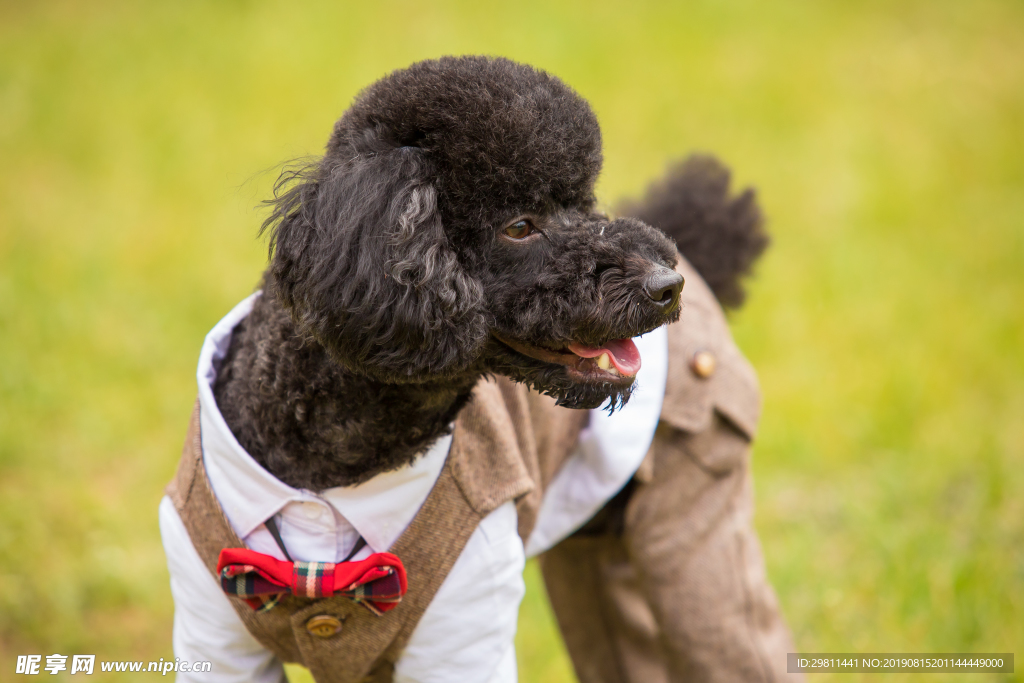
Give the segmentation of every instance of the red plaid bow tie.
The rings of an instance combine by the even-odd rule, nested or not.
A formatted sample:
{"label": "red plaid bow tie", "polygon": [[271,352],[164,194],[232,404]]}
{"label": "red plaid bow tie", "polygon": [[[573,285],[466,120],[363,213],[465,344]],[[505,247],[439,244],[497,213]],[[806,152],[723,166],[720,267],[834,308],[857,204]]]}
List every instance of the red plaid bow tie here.
{"label": "red plaid bow tie", "polygon": [[291,593],[299,597],[318,598],[343,595],[362,604],[378,615],[395,608],[407,590],[407,581],[404,567],[398,557],[389,553],[375,553],[362,560],[337,563],[303,562],[282,561],[268,555],[247,549],[230,548],[221,550],[217,567],[223,591],[242,598],[255,610],[262,612],[272,609],[284,594]]}

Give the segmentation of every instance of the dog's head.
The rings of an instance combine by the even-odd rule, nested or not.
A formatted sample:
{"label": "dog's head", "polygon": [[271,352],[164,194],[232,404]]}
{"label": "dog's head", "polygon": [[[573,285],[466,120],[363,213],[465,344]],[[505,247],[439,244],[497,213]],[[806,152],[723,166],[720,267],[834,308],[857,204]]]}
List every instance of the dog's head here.
{"label": "dog's head", "polygon": [[387,76],[365,90],[336,125],[323,158],[284,180],[270,219],[272,257],[266,283],[291,311],[301,330],[317,339],[340,364],[387,382],[417,382],[497,372],[527,383],[572,407],[596,407],[610,398],[613,406],[628,398],[640,360],[631,338],[677,318],[682,278],[674,272],[675,246],[662,233],[635,219],[611,220],[594,210],[594,185],[601,166],[600,130],[590,106],[564,83],[541,71],[503,59],[464,57],[425,61]]}

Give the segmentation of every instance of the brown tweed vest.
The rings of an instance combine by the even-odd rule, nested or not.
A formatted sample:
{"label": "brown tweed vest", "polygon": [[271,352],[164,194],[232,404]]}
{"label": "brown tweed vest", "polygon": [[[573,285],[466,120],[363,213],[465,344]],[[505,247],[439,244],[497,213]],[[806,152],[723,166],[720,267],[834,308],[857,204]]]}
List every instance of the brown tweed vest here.
{"label": "brown tweed vest", "polygon": [[[456,420],[451,450],[437,482],[419,512],[390,551],[401,558],[408,574],[408,592],[397,608],[379,616],[343,597],[314,600],[287,596],[271,611],[258,614],[236,597],[229,598],[241,619],[257,640],[283,661],[306,665],[317,682],[391,681],[394,664],[419,620],[481,519],[505,502],[517,499],[520,534],[525,536],[532,528],[541,496],[534,482],[538,477],[538,449],[547,461],[569,451],[580,428],[579,421],[563,420],[538,433],[533,427],[534,418],[547,410],[547,403],[535,404],[522,386],[501,380],[481,382],[474,390],[473,398]],[[245,546],[232,530],[211,490],[203,465],[198,402],[193,413],[179,468],[167,490],[200,556],[214,575],[220,549]],[[342,623],[341,631],[324,638],[306,626],[317,616],[333,617]]]}

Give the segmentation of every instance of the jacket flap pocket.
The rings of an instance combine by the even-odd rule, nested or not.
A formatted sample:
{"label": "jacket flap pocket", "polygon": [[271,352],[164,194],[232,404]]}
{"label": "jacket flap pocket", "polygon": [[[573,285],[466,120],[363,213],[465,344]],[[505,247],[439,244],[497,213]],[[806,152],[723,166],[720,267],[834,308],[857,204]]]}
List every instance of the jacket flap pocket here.
{"label": "jacket flap pocket", "polygon": [[681,321],[669,326],[669,368],[661,419],[676,428],[691,433],[698,433],[713,427],[713,416],[716,411],[750,441],[755,437],[761,407],[760,393],[755,372],[733,342],[724,319],[715,303],[713,308],[705,302],[706,306],[692,305],[685,311]]}

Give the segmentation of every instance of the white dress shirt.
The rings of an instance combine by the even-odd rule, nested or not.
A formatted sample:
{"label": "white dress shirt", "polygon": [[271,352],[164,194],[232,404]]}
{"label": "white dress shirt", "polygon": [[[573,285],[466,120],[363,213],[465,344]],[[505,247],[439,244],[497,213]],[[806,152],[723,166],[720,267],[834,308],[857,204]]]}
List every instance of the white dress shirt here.
{"label": "white dress shirt", "polygon": [[[234,327],[250,312],[257,293],[244,300],[210,331],[202,349],[197,373],[204,463],[210,485],[235,533],[253,550],[286,559],[263,523],[276,514],[282,540],[294,560],[339,562],[346,557],[361,536],[368,543],[353,559],[388,550],[407,528],[429,494],[445,462],[452,437],[442,437],[411,464],[396,471],[381,474],[358,486],[333,488],[317,493],[288,486],[261,467],[238,443],[219,412],[212,391],[217,365],[227,351]],[[483,518],[417,625],[395,669],[395,681],[453,681],[511,683],[516,680],[514,641],[519,604],[523,594],[524,547],[518,536],[515,506],[510,501]],[[185,661],[212,661],[212,672],[202,674],[178,673],[178,680],[279,682],[284,678],[282,664],[248,632],[215,579],[198,555],[172,502],[166,496],[160,504],[160,522],[176,608],[173,635],[175,655]]]}
{"label": "white dress shirt", "polygon": [[667,381],[668,363],[668,339],[667,326],[663,326],[641,337],[634,338],[643,362],[637,376],[637,385],[628,403],[612,414],[600,409],[592,410],[588,426],[581,432],[577,447],[556,474],[544,493],[536,524],[526,543],[527,556],[532,557],[549,549],[582,526],[627,483],[639,467],[650,447],[659,421]]}

